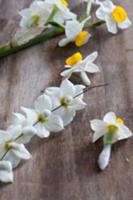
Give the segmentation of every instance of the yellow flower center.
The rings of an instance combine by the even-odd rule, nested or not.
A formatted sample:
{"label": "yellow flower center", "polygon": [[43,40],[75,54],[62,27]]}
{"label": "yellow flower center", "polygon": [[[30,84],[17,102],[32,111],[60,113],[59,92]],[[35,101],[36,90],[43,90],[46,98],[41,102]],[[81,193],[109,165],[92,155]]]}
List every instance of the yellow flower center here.
{"label": "yellow flower center", "polygon": [[119,124],[124,124],[124,121],[120,118],[116,118],[116,122],[121,123]]}
{"label": "yellow flower center", "polygon": [[38,25],[41,18],[41,16],[36,14],[34,14],[32,15],[33,25]]}
{"label": "yellow flower center", "polygon": [[125,10],[120,6],[116,6],[112,13],[113,18],[117,23],[121,23],[125,21],[127,17],[127,14]]}
{"label": "yellow flower center", "polygon": [[47,122],[47,120],[45,120],[43,115],[41,114],[39,114],[38,117],[37,121],[40,123],[42,123],[42,124]]}
{"label": "yellow flower center", "polygon": [[6,151],[9,151],[10,149],[9,144],[13,141],[11,140],[7,141],[6,140],[4,147]]}
{"label": "yellow flower center", "polygon": [[76,53],[70,57],[66,59],[66,64],[72,66],[74,65],[83,59],[82,54],[78,52],[79,53]]}
{"label": "yellow flower center", "polygon": [[108,132],[112,133],[116,133],[118,131],[118,127],[114,125],[108,125],[107,130],[108,128]]}
{"label": "yellow flower center", "polygon": [[61,0],[61,4],[62,2],[63,6],[68,7],[69,4],[68,3],[66,0]]}
{"label": "yellow flower center", "polygon": [[82,32],[78,34],[75,40],[75,45],[78,47],[80,47],[85,44],[86,41],[88,37],[88,33],[89,35],[88,31],[82,31]]}

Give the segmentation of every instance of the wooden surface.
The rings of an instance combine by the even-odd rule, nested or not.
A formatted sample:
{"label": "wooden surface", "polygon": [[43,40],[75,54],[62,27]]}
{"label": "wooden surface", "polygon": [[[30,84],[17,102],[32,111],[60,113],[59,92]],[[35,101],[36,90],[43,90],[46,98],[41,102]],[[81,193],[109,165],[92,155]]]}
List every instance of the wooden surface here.
{"label": "wooden surface", "polygon": [[[109,83],[108,88],[103,88],[91,90],[85,95],[85,99],[88,104],[85,110],[79,111],[71,125],[68,125],[63,132],[51,136],[45,140],[41,140],[34,138],[28,147],[33,156],[32,160],[23,163],[14,171],[15,179],[13,184],[4,185],[0,183],[0,200],[100,200],[133,200],[133,139],[117,143],[114,147],[109,167],[104,172],[100,172],[97,167],[97,159],[102,147],[102,141],[98,141],[95,145],[91,143],[92,136],[92,132],[89,126],[89,120],[95,118],[99,118],[109,111],[114,111],[123,118],[133,132],[133,37],[133,28],[126,31],[122,32],[115,36],[109,34],[104,26],[93,32],[94,36],[88,44],[80,49],[85,56],[95,50],[99,50],[99,57],[96,63],[101,66],[101,73],[92,77],[92,83],[97,84],[105,82]],[[28,107],[32,106],[34,101],[41,91],[48,86],[58,86],[61,80],[59,73],[63,68],[65,58],[75,52],[76,48],[71,45],[62,49],[57,46],[58,38],[56,38],[7,58],[0,60],[0,129],[6,128],[10,122],[14,111],[20,111],[20,106],[24,106]],[[0,43],[9,39],[14,33],[18,26],[19,19],[17,15],[18,11],[30,4],[31,0],[0,0]],[[133,22],[133,3],[131,0],[121,1],[116,2],[123,5],[127,10],[130,17]],[[70,1],[70,5],[74,7],[76,0]]]}

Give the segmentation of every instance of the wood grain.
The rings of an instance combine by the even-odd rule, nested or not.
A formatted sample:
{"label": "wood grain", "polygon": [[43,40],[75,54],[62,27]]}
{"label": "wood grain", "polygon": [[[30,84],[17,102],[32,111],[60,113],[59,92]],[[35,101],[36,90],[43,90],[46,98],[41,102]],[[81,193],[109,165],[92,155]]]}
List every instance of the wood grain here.
{"label": "wood grain", "polygon": [[[101,66],[101,73],[92,77],[92,83],[97,84],[105,82],[109,83],[108,88],[103,88],[91,90],[85,95],[85,99],[88,104],[85,110],[78,112],[78,113],[71,125],[67,126],[63,132],[56,134],[52,134],[47,140],[41,140],[34,138],[28,147],[33,156],[32,160],[28,162],[23,162],[15,171],[15,180],[13,184],[4,185],[0,184],[0,200],[88,200],[133,200],[133,139],[118,143],[114,146],[109,167],[104,172],[100,172],[97,167],[97,159],[102,147],[102,141],[92,144],[92,132],[89,126],[89,120],[95,118],[103,117],[104,114],[109,111],[114,111],[123,118],[129,127],[133,130],[133,59],[133,28],[126,31],[122,32],[115,36],[109,34],[104,26],[93,32],[93,39],[86,45],[80,49],[84,56],[95,50],[99,50],[99,57],[96,63]],[[59,85],[61,78],[59,74],[63,68],[64,60],[78,49],[71,45],[62,49],[57,46],[58,38],[56,38],[16,54],[4,59],[0,60],[0,129],[6,128],[11,121],[13,111],[20,111],[20,106],[32,107],[34,101],[41,91],[48,86]],[[17,15],[18,11],[30,4],[31,0],[0,0],[0,42],[8,41],[18,27],[19,18]],[[133,2],[129,0],[122,2],[118,0],[116,4],[122,4],[127,10],[130,17],[133,22]],[[78,0],[70,1],[71,6],[77,5]]]}

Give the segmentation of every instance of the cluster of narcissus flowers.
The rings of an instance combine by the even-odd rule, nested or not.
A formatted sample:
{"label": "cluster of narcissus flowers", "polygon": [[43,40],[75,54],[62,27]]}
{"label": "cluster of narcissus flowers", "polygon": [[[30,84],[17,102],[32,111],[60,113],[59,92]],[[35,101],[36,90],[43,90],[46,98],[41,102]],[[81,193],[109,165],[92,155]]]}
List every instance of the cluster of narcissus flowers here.
{"label": "cluster of narcissus flowers", "polygon": [[[63,80],[60,87],[48,87],[43,94],[36,99],[33,109],[22,107],[23,114],[18,113],[14,113],[14,118],[13,123],[6,131],[0,130],[0,181],[5,182],[13,182],[13,173],[12,169],[16,167],[22,159],[27,160],[31,158],[31,155],[25,146],[31,139],[35,135],[41,138],[47,138],[51,132],[55,133],[63,130],[65,126],[71,123],[77,111],[82,109],[87,105],[83,100],[83,95],[86,90],[85,84],[87,86],[91,84],[88,74],[92,74],[100,72],[99,67],[94,63],[99,53],[95,51],[83,59],[82,53],[78,52],[66,59],[65,64],[65,69],[61,74]],[[29,6],[31,7],[25,9],[20,12],[21,18],[20,26],[26,29],[36,28],[43,28],[50,27],[56,24],[64,29],[65,33],[65,37],[59,41],[59,46],[63,47],[72,41],[78,47],[80,47],[85,44],[86,44],[91,36],[90,32],[86,30],[85,31],[87,24],[92,24],[87,21],[91,19],[89,11],[87,9],[87,16],[82,20],[78,21],[77,15],[70,11],[68,2],[65,0],[36,0]],[[104,169],[108,165],[111,151],[111,146],[119,140],[128,138],[132,136],[132,134],[124,124],[124,122],[121,118],[117,118],[113,112],[111,112],[106,114],[103,120],[93,120],[90,122],[92,130],[94,131],[93,142],[94,142],[101,137],[104,136],[104,147],[99,157],[98,161],[100,169]],[[129,27],[131,24],[126,12],[121,6],[116,6],[109,0],[85,0],[88,9],[90,9],[92,2],[97,4],[98,6],[96,13],[97,18],[105,22],[109,32],[116,33],[118,28],[124,29]],[[74,74],[78,74],[84,85],[75,85],[68,80]]]}
{"label": "cluster of narcissus flowers", "polygon": [[[90,31],[86,30],[87,26],[90,26],[94,23],[91,23],[91,10],[89,5],[89,10],[85,16],[82,20],[78,20],[78,16],[69,9],[69,3],[65,0],[35,0],[30,6],[29,8],[23,9],[20,13],[21,18],[20,25],[23,28],[30,30],[32,30],[31,34],[36,34],[36,33],[34,29],[40,30],[37,28],[43,28],[43,30],[46,28],[51,28],[51,26],[57,26],[64,28],[65,34],[65,38],[61,39],[59,42],[59,46],[62,47],[66,45],[71,42],[75,43],[76,47],[80,47],[85,44],[86,44],[91,37],[91,35]],[[98,7],[96,11],[96,17],[100,20],[106,24],[108,31],[114,34],[117,33],[119,27],[121,29],[126,29],[130,27],[131,23],[125,10],[123,7],[114,5],[111,0],[84,0],[87,4],[92,5],[90,4],[95,3]],[[31,39],[31,35],[29,38],[29,33],[26,33],[30,40]],[[24,41],[27,39],[23,39]]]}
{"label": "cluster of narcissus flowers", "polygon": [[38,97],[34,104],[34,108],[31,109],[22,107],[22,111],[26,114],[25,115],[18,113],[14,113],[14,117],[13,124],[9,127],[7,131],[0,131],[0,180],[4,182],[13,182],[13,175],[12,168],[15,168],[20,163],[21,159],[27,160],[31,158],[31,155],[25,146],[31,139],[35,135],[41,138],[47,138],[50,134],[50,132],[58,132],[64,129],[64,127],[70,123],[73,119],[77,111],[82,109],[87,105],[83,100],[83,95],[85,86],[80,84],[75,85],[71,83],[68,79],[64,79],[59,87],[50,87],[46,89],[45,93]]}
{"label": "cluster of narcissus flowers", "polygon": [[30,6],[30,7],[25,9],[20,12],[20,14],[22,18],[20,24],[21,27],[25,27],[29,28],[35,26],[39,27],[43,27],[47,25],[50,22],[55,22],[61,25],[63,25],[66,20],[69,20],[76,19],[77,16],[69,10],[67,1],[63,0],[44,0],[46,1],[38,0],[39,1],[35,0]]}

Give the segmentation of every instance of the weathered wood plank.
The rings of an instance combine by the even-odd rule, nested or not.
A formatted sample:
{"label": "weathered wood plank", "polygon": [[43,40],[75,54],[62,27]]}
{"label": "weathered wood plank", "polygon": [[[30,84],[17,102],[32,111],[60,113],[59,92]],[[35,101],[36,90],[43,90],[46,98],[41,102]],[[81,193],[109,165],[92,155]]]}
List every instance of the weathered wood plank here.
{"label": "weathered wood plank", "polygon": [[[81,52],[85,55],[95,50],[99,50],[99,57],[97,62],[101,67],[101,73],[92,77],[93,83],[98,84],[105,82],[109,83],[109,87],[97,89],[90,91],[85,95],[85,99],[88,105],[85,110],[78,113],[71,125],[67,126],[63,132],[55,135],[52,134],[49,139],[41,140],[34,138],[29,145],[29,150],[33,153],[33,158],[29,162],[25,162],[18,167],[15,171],[15,182],[10,185],[0,185],[0,200],[7,200],[11,199],[18,200],[43,200],[41,199],[50,200],[100,200],[132,200],[133,170],[133,150],[132,139],[127,141],[121,142],[115,145],[113,150],[111,162],[107,170],[101,173],[98,169],[96,163],[97,158],[102,146],[102,141],[95,144],[91,144],[92,134],[89,125],[89,119],[98,118],[103,116],[105,112],[112,110],[118,113],[126,122],[133,131],[133,83],[132,85],[133,69],[132,65],[133,61],[133,39],[132,28],[124,32],[120,32],[116,37],[108,34],[104,26],[94,32],[94,36],[90,43],[81,48]],[[7,58],[0,60],[0,128],[6,128],[11,120],[11,113],[15,111],[20,111],[20,106],[32,106],[35,99],[40,93],[43,88],[54,85],[59,85],[61,78],[59,74],[63,67],[64,61],[67,57],[76,51],[75,47],[71,46],[60,49],[57,45],[59,38],[56,38]],[[17,16],[18,11],[29,4],[31,1],[23,0],[19,1],[15,0],[0,0],[0,42],[7,41],[17,28],[19,18]],[[133,20],[133,2],[129,0],[122,2],[116,1],[126,7],[131,19]],[[71,6],[77,1],[70,2]]]}

